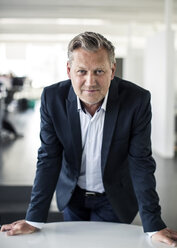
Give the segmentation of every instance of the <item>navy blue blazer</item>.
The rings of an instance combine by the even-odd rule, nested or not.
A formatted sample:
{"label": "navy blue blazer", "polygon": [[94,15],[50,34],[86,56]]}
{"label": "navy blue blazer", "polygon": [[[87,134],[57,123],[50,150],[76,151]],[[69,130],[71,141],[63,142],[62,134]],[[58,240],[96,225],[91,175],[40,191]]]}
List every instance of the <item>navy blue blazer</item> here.
{"label": "navy blue blazer", "polygon": [[[150,94],[148,91],[134,84],[116,77],[111,82],[108,98],[104,125],[101,158],[102,178],[106,194],[116,214],[121,222],[126,223],[131,223],[139,210],[145,232],[157,231],[166,227],[161,218],[161,209],[159,205],[159,199],[155,189],[156,184],[154,175],[155,167],[155,162],[151,155],[151,143],[150,139],[151,127],[151,117]],[[53,194],[56,188],[57,201],[60,212],[65,208],[69,201],[75,188],[80,173],[82,150],[80,121],[77,109],[77,100],[70,79],[50,86],[44,89],[41,99],[41,129],[40,133],[41,143],[41,147],[39,148],[36,175],[31,196],[31,201],[27,212],[26,219],[30,221],[42,222],[46,221],[50,204]]]}

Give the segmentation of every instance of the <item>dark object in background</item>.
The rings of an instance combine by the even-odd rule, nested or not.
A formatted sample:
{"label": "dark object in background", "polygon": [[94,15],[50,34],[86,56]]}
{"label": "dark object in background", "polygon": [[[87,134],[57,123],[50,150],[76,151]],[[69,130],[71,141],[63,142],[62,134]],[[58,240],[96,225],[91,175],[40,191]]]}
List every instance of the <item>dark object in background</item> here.
{"label": "dark object in background", "polygon": [[21,86],[22,87],[24,85],[25,77],[13,77],[12,82],[12,87]]}
{"label": "dark object in background", "polygon": [[18,110],[21,111],[26,111],[28,108],[28,100],[26,98],[22,98],[18,100]]}
{"label": "dark object in background", "polygon": [[35,100],[31,99],[31,100],[24,98],[22,98],[18,100],[18,105],[17,103],[18,109],[18,110],[22,112],[22,111],[26,111],[28,109],[34,109],[35,105]]}
{"label": "dark object in background", "polygon": [[13,125],[7,120],[3,119],[2,124],[3,129],[4,129],[10,132],[11,133],[13,133],[16,137],[17,133]]}

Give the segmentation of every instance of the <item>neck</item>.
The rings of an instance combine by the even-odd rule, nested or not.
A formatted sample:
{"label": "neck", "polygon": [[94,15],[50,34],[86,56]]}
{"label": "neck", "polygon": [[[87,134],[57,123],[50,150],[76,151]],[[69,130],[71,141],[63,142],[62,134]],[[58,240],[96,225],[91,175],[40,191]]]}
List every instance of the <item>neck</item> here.
{"label": "neck", "polygon": [[92,117],[98,109],[102,104],[103,101],[99,101],[101,102],[94,104],[90,104],[82,102],[84,108],[89,112]]}

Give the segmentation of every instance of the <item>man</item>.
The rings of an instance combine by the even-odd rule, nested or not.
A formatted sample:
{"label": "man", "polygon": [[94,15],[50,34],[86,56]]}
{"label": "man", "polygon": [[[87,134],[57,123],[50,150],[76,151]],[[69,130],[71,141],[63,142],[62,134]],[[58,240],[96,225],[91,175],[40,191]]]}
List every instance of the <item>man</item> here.
{"label": "man", "polygon": [[45,88],[42,95],[41,106],[41,146],[38,153],[38,161],[36,174],[29,207],[25,220],[2,226],[2,231],[8,231],[9,235],[24,233],[32,233],[46,221],[49,208],[53,193],[56,189],[58,207],[64,214],[64,221],[108,221],[126,223],[131,223],[139,210],[145,232],[151,232],[152,238],[166,243],[175,246],[174,240],[177,239],[177,232],[167,229],[161,218],[159,199],[155,189],[155,180],[154,175],[155,163],[151,155],[150,128],[151,117],[150,98],[149,92],[131,83],[114,76],[115,72],[115,57],[113,45],[101,35],[93,32],[85,32],[75,37],[70,43],[68,49],[68,55],[67,72],[70,79]]}

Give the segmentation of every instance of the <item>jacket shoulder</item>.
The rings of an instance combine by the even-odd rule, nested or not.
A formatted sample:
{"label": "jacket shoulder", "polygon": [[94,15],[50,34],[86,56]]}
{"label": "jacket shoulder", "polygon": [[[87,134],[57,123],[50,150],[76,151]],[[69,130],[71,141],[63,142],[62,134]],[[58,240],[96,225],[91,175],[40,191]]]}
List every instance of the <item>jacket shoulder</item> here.
{"label": "jacket shoulder", "polygon": [[127,90],[125,91],[130,92],[133,94],[149,94],[150,92],[146,89],[132,82],[116,77],[115,76],[115,80],[118,84],[119,91]]}
{"label": "jacket shoulder", "polygon": [[118,96],[123,98],[126,99],[127,99],[127,101],[135,99],[133,100],[135,101],[139,99],[146,98],[150,99],[151,97],[151,96],[150,92],[146,89],[136,84],[126,80],[116,77],[115,77],[113,81],[117,88]]}
{"label": "jacket shoulder", "polygon": [[52,96],[56,95],[60,95],[62,96],[67,95],[70,89],[71,85],[71,80],[66,80],[64,81],[63,81],[53,84],[49,86],[46,86],[43,91],[48,95],[51,95],[52,93]]}

